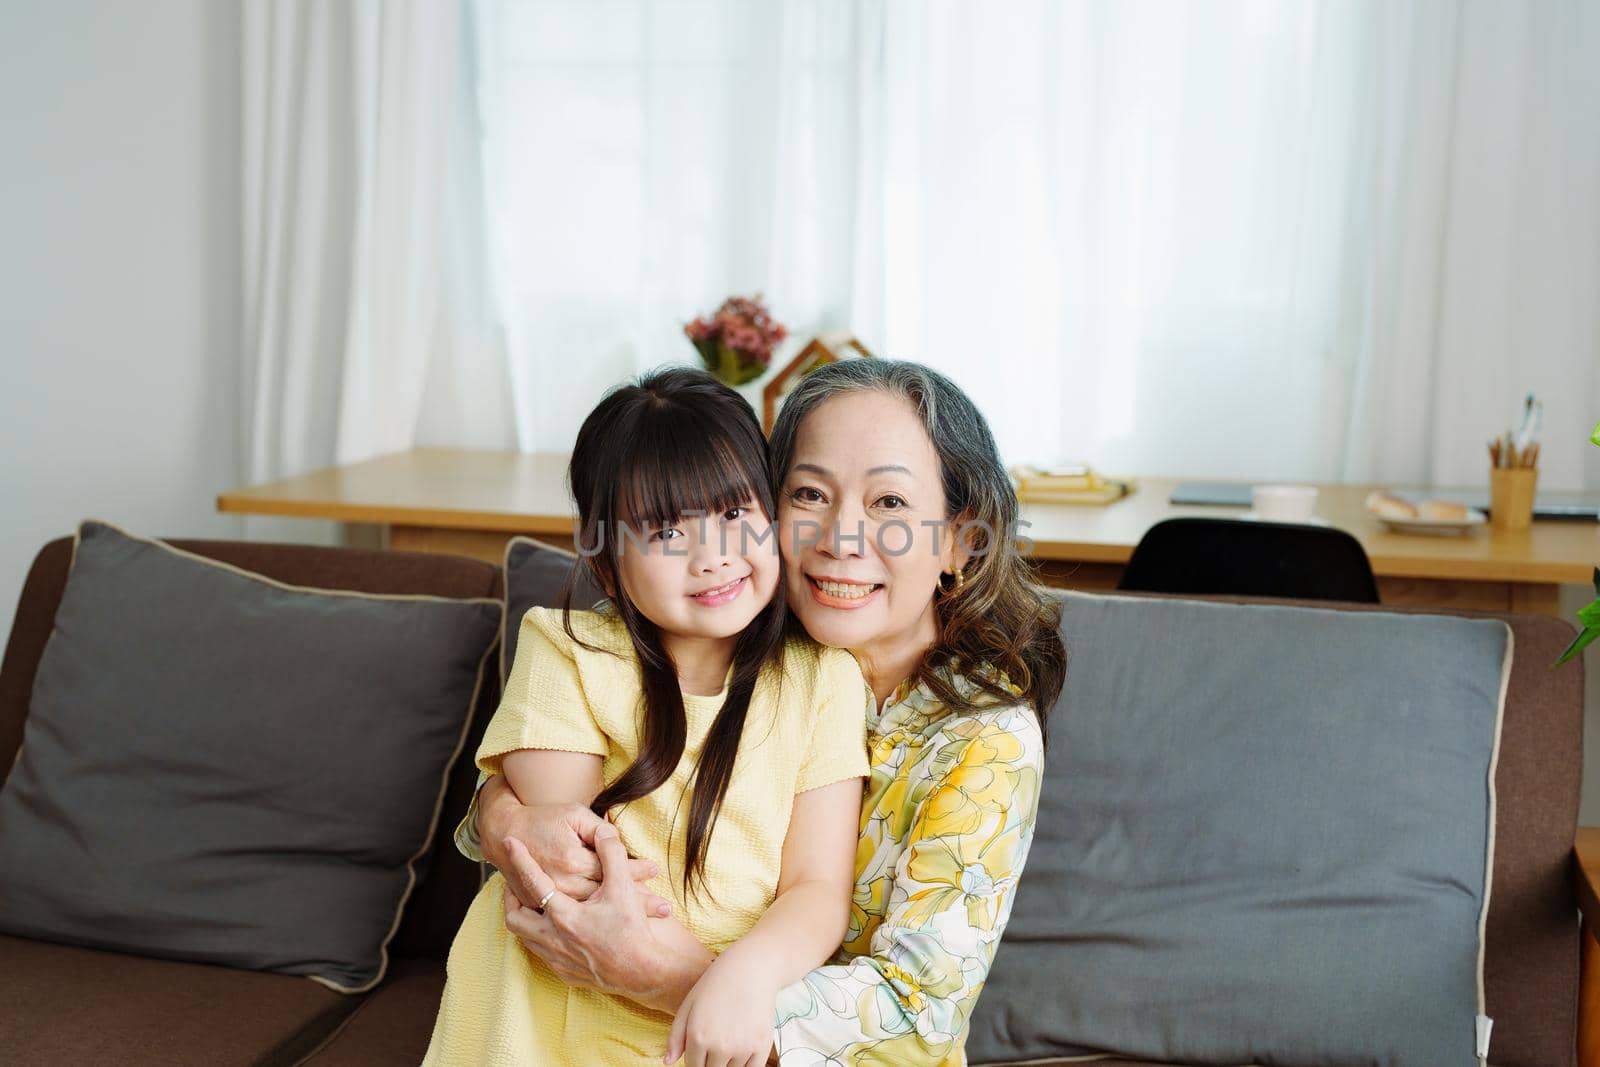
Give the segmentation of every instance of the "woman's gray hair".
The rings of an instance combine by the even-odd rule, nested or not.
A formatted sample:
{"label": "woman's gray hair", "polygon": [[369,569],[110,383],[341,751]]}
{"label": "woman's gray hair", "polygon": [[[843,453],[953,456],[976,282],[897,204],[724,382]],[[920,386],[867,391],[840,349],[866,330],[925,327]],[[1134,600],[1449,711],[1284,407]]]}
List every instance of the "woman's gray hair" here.
{"label": "woman's gray hair", "polygon": [[[828,364],[804,376],[784,401],[768,443],[775,488],[780,490],[791,461],[799,426],[808,414],[835,396],[872,390],[904,399],[918,415],[940,461],[947,520],[967,510],[980,521],[985,536],[999,538],[1002,546],[1014,543],[1018,501],[986,420],[969,397],[944,375],[915,362],[860,357]],[[992,543],[981,546],[963,541],[977,555],[995,548]]]}

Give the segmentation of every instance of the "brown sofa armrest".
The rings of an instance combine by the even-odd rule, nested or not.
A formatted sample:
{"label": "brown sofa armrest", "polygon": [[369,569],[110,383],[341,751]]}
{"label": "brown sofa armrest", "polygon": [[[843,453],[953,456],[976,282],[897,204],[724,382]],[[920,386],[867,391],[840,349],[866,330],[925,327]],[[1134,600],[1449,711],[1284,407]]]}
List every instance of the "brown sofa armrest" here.
{"label": "brown sofa armrest", "polygon": [[1582,954],[1578,1035],[1578,1062],[1581,1067],[1600,1067],[1600,942],[1595,939],[1600,936],[1600,827],[1577,827],[1573,854],[1572,880],[1582,919]]}
{"label": "brown sofa armrest", "polygon": [[1573,883],[1580,911],[1586,928],[1600,935],[1600,827],[1577,827],[1574,848]]}

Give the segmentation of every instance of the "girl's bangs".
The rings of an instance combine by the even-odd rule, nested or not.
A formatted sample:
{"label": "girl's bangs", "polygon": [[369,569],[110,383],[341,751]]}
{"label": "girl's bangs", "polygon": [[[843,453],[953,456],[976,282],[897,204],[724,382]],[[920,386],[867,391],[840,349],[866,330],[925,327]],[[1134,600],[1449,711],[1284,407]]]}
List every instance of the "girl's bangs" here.
{"label": "girl's bangs", "polygon": [[764,470],[750,470],[735,444],[724,437],[652,432],[667,430],[666,426],[648,427],[624,458],[617,507],[618,518],[637,527],[674,525],[695,512],[714,516],[733,507],[753,502],[767,510]]}

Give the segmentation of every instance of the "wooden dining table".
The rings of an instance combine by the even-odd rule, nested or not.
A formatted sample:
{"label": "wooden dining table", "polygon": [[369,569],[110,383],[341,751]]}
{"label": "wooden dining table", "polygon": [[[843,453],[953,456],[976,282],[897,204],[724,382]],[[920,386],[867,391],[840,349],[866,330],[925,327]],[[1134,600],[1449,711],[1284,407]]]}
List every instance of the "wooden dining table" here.
{"label": "wooden dining table", "polygon": [[[571,548],[575,514],[565,483],[567,454],[487,450],[419,448],[220,493],[215,504],[224,513],[300,517],[381,526],[389,549],[457,554],[498,562],[508,539],[521,533]],[[1355,536],[1368,554],[1384,604],[1557,614],[1560,585],[1589,582],[1600,555],[1600,524],[1592,520],[1536,520],[1528,530],[1512,531],[1485,526],[1448,536],[1389,532],[1363,505],[1373,485],[1320,484],[1316,517]],[[1104,506],[1023,503],[1020,515],[1042,578],[1052,585],[1091,590],[1113,589],[1142,534],[1160,520],[1181,516],[1237,516],[1243,508],[1168,503],[1178,479],[1142,478],[1130,495]]]}

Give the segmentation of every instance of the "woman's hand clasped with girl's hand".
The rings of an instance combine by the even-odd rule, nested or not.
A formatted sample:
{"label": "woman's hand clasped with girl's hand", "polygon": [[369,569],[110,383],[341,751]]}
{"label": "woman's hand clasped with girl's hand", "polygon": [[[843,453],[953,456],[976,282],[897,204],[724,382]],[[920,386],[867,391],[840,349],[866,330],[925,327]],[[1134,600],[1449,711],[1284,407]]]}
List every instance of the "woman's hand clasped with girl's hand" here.
{"label": "woman's hand clasped with girl's hand", "polygon": [[[630,876],[630,861],[614,828],[604,823],[592,835],[601,871],[600,887],[585,901],[575,900],[558,890],[520,840],[508,837],[503,844],[507,859],[505,905],[505,925],[527,950],[540,958],[568,985],[595,988],[668,1013],[675,1012],[713,957],[676,919],[647,915],[647,902],[657,899],[639,889]],[[520,900],[546,901],[543,915]]]}
{"label": "woman's hand clasped with girl's hand", "polygon": [[[605,824],[593,833],[601,874],[598,888],[586,901],[577,901],[558,890],[520,840],[511,837],[501,843],[508,861],[505,924],[527,950],[542,959],[564,983],[619,995],[676,1016],[664,1062],[682,1062],[689,1067],[757,1067],[766,1063],[774,1042],[773,1009],[778,991],[769,971],[736,944],[716,960],[676,919],[647,916],[646,901],[654,898],[638,889],[629,876],[629,860],[614,829]],[[550,894],[542,914],[520,903],[519,896],[540,901]]]}

